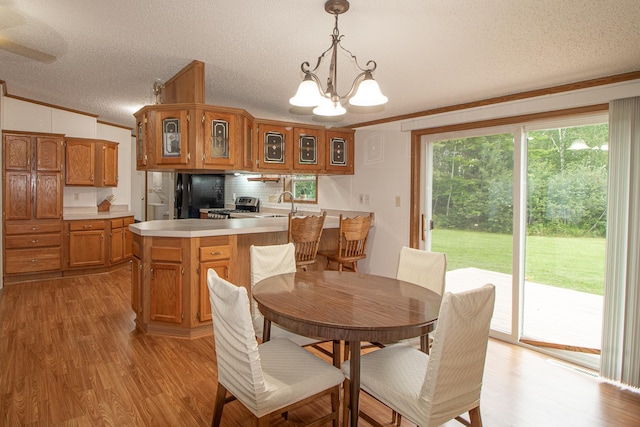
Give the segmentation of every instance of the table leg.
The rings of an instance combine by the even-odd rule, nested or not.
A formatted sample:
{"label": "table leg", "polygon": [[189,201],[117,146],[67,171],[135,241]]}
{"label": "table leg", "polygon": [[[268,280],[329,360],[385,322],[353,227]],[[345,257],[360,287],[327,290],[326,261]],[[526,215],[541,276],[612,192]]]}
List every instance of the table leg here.
{"label": "table leg", "polygon": [[262,342],[268,342],[270,339],[270,337],[271,321],[266,318],[264,318],[263,327],[263,333]]}
{"label": "table leg", "polygon": [[350,421],[351,419],[350,425],[354,427],[358,426],[359,412],[360,375],[360,367],[361,345],[360,341],[349,341],[350,351]]}

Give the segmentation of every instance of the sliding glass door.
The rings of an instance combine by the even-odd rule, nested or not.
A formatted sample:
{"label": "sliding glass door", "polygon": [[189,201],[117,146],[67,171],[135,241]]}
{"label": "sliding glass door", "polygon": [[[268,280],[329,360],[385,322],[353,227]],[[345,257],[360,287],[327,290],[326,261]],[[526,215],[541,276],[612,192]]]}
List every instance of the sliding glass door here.
{"label": "sliding glass door", "polygon": [[514,137],[512,133],[497,133],[487,135],[439,140],[431,145],[432,170],[431,207],[431,251],[446,252],[448,259],[447,290],[457,292],[491,283],[496,285],[496,308],[492,321],[492,329],[509,334],[511,330],[513,202],[512,198]]}
{"label": "sliding glass door", "polygon": [[606,225],[607,149],[608,140],[607,115],[562,120],[558,122],[521,125],[492,129],[475,130],[424,137],[426,157],[425,185],[426,249],[446,253],[448,262],[446,289],[455,292],[489,283],[496,285],[497,297],[492,326],[494,336],[551,351],[562,353],[564,357],[595,368],[600,349]]}

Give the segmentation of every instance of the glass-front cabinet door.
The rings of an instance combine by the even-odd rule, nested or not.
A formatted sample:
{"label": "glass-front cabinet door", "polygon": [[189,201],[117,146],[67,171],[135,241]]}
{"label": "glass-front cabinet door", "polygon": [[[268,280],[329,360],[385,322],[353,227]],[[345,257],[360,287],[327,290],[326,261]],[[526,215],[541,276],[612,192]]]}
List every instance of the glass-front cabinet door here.
{"label": "glass-front cabinet door", "polygon": [[236,141],[238,133],[236,127],[238,120],[235,114],[211,111],[204,111],[202,118],[204,125],[204,144],[203,163],[208,166],[228,166],[230,167],[234,165]]}
{"label": "glass-front cabinet door", "polygon": [[155,163],[159,165],[178,165],[187,164],[189,159],[188,146],[188,110],[168,110],[155,112]]}
{"label": "glass-front cabinet door", "polygon": [[318,129],[298,128],[294,128],[294,169],[302,171],[317,171],[322,169],[324,165],[324,130]]}

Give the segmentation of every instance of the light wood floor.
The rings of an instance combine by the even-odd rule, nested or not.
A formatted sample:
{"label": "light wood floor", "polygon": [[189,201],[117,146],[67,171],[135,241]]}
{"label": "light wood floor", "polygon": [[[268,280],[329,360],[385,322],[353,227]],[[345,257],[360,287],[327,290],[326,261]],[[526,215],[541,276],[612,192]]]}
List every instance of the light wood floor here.
{"label": "light wood floor", "polygon": [[[134,330],[133,314],[129,307],[130,278],[127,268],[113,273],[8,285],[0,293],[0,425],[15,426],[69,425],[74,426],[208,426],[211,421],[216,379],[216,367],[212,336],[191,341],[142,335]],[[528,350],[492,340],[489,345],[482,396],[482,415],[485,426],[640,426],[640,395],[602,382],[595,378],[549,361],[548,357]],[[237,401],[226,406],[223,418],[223,426],[250,426],[250,414]],[[319,401],[312,407],[291,413],[289,421],[274,420],[277,426],[297,425],[329,407],[328,401]],[[363,409],[381,420],[390,421],[390,413],[369,398],[363,397]]]}

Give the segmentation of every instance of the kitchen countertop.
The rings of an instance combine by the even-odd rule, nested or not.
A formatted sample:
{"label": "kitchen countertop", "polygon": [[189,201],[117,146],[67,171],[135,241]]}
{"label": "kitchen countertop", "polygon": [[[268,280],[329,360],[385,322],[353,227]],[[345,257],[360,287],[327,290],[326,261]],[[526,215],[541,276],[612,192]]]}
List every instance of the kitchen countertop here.
{"label": "kitchen countertop", "polygon": [[132,211],[128,211],[117,210],[113,211],[101,212],[94,211],[96,212],[72,212],[74,213],[64,212],[63,215],[63,220],[79,220],[102,219],[108,219],[125,217],[129,216],[133,216],[136,214]]}
{"label": "kitchen countertop", "polygon": [[[239,234],[249,234],[288,231],[288,217],[268,217],[266,218],[242,218],[220,219],[190,219],[168,220],[157,220],[137,223],[129,225],[130,230],[134,233],[141,236],[190,238]],[[339,218],[327,216],[325,220],[324,228],[339,228]]]}

